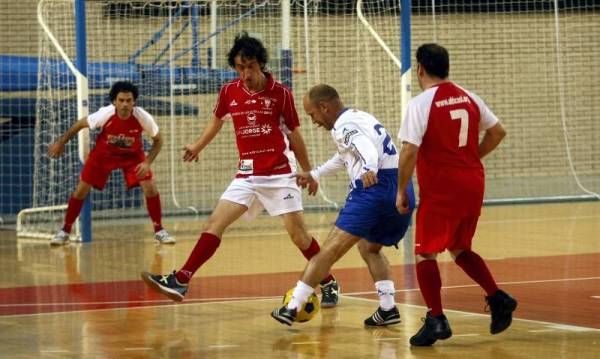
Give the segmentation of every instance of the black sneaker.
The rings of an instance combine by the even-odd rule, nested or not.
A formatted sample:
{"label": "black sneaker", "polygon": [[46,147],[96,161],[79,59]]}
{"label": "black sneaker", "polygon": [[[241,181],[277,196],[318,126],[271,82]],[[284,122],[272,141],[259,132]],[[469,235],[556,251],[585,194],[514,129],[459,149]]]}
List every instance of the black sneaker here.
{"label": "black sneaker", "polygon": [[399,311],[395,305],[393,308],[387,311],[384,310],[380,307],[368,318],[363,321],[366,326],[385,326],[393,324],[401,323]]}
{"label": "black sneaker", "polygon": [[321,298],[321,308],[329,308],[333,307],[337,305],[339,301],[340,287],[338,283],[335,279],[331,279],[328,283],[320,285],[322,297]]}
{"label": "black sneaker", "polygon": [[296,309],[288,309],[285,305],[278,309],[274,309],[271,315],[273,318],[281,323],[286,325],[291,326],[294,321],[295,321],[297,313]]}
{"label": "black sneaker", "polygon": [[431,315],[431,312],[427,312],[426,317],[421,320],[425,323],[416,334],[410,338],[410,344],[413,346],[429,346],[435,343],[438,339],[443,340],[450,338],[453,335],[447,319],[443,314],[435,317]]}
{"label": "black sneaker", "polygon": [[491,317],[490,334],[497,334],[505,330],[511,325],[512,319],[512,312],[517,308],[517,301],[502,290],[497,290],[494,295],[485,297],[491,312]]}
{"label": "black sneaker", "polygon": [[150,287],[158,292],[159,292],[173,300],[178,302],[182,301],[188,289],[188,285],[179,283],[176,278],[174,270],[173,273],[166,275],[159,275],[152,274],[148,272],[142,272],[141,275],[142,280]]}

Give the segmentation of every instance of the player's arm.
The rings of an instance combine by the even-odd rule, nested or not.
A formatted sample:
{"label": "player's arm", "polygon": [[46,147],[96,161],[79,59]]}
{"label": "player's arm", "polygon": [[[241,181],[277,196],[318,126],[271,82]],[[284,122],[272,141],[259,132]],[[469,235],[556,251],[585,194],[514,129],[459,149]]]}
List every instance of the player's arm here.
{"label": "player's arm", "polygon": [[360,173],[360,178],[364,189],[374,185],[378,182],[377,175],[378,170],[379,154],[372,141],[366,136],[362,132],[358,131],[356,135],[352,136],[350,141],[349,148],[360,160],[362,165],[362,169]]}
{"label": "player's arm", "polygon": [[300,127],[296,126],[288,135],[290,146],[295,155],[295,156],[303,171],[297,178],[298,185],[305,189],[308,185],[308,195],[316,195],[318,188],[318,182],[311,178],[309,172],[311,171],[312,167],[309,160],[306,146],[300,131]]}
{"label": "player's arm", "polygon": [[306,172],[311,171],[312,167],[309,160],[306,146],[300,131],[300,127],[296,127],[293,131],[289,133],[288,137],[290,141],[291,148],[294,153],[296,158],[302,169]]}
{"label": "player's arm", "polygon": [[152,145],[150,150],[146,156],[146,157],[145,161],[150,165],[154,160],[156,158],[158,154],[161,150],[164,142],[162,138],[161,134],[159,131],[152,139]]}
{"label": "player's arm", "polygon": [[321,165],[318,166],[314,169],[309,172],[311,177],[318,182],[321,177],[331,175],[345,168],[345,164],[343,159],[338,152],[333,157]]}
{"label": "player's arm", "polygon": [[479,154],[480,158],[482,158],[494,150],[498,146],[507,133],[499,121],[495,125],[485,131],[484,137],[479,145]]}
{"label": "player's arm", "polygon": [[211,142],[221,129],[223,127],[224,121],[214,115],[213,115],[211,120],[205,128],[200,136],[194,143],[188,144],[183,148],[184,153],[183,160],[187,162],[192,161],[197,161],[199,153]]}
{"label": "player's arm", "polygon": [[396,206],[399,212],[402,214],[408,213],[409,209],[409,203],[406,191],[407,187],[415,168],[417,157],[419,147],[409,142],[403,142],[399,156],[398,171],[398,191],[396,201]]}
{"label": "player's arm", "polygon": [[59,139],[48,147],[48,156],[52,158],[56,158],[60,156],[64,151],[64,146],[81,130],[85,128],[89,127],[87,117],[83,117],[85,118],[80,119],[73,124]]}
{"label": "player's arm", "polygon": [[145,176],[150,170],[150,167],[160,151],[163,145],[163,140],[159,131],[152,139],[152,145],[150,150],[146,156],[143,162],[139,164],[136,168],[136,175],[141,178]]}
{"label": "player's arm", "polygon": [[318,188],[318,184],[321,177],[329,175],[339,171],[345,167],[344,161],[337,152],[333,157],[323,164],[310,171],[306,171],[297,173],[296,176],[298,185],[304,188],[308,185],[309,189],[309,195],[315,195]]}

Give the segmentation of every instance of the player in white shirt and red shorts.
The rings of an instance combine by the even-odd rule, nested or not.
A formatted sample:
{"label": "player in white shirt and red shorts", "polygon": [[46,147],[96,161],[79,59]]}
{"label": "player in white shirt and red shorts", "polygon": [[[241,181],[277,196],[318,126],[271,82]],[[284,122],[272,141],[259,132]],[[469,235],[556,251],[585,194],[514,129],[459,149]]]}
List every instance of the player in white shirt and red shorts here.
{"label": "player in white shirt and red shorts", "polygon": [[[438,253],[448,250],[459,267],[485,290],[487,302],[491,310],[490,333],[495,334],[502,332],[510,325],[517,302],[498,287],[483,259],[470,248],[476,228],[484,197],[484,169],[480,159],[496,148],[506,134],[498,119],[477,95],[460,87],[448,79],[449,69],[449,56],[446,49],[436,44],[426,44],[419,47],[416,54],[417,62],[417,74],[422,93],[410,100],[398,136],[402,143],[400,155],[397,206],[400,212],[408,211],[404,191],[416,166],[419,189],[419,199],[416,221],[415,247],[417,280],[423,297],[429,309],[422,327],[410,340],[412,346],[430,346],[439,339],[448,339],[452,334],[448,321],[443,312],[441,300],[441,280],[436,258]],[[485,132],[480,143],[479,132]]]}
{"label": "player in white shirt and red shorts", "polygon": [[[152,288],[176,301],[182,301],[188,289],[188,284],[194,274],[217,250],[225,229],[244,214],[251,218],[264,209],[272,216],[281,216],[285,227],[293,242],[308,260],[320,251],[319,243],[308,234],[304,221],[301,192],[294,176],[297,160],[305,171],[311,170],[306,148],[299,128],[299,121],[291,91],[276,80],[265,69],[268,59],[267,50],[260,41],[244,32],[237,36],[228,56],[229,65],[238,72],[239,78],[222,86],[211,120],[196,143],[186,145],[184,149],[184,161],[196,161],[200,152],[208,145],[221,129],[225,121],[233,121],[239,157],[237,172],[234,179],[222,195],[207,222],[201,235],[183,267],[169,275],[162,275],[142,272],[142,279]],[[336,306],[338,299],[339,285],[332,275],[328,273],[321,279],[322,307]],[[314,195],[316,189],[311,186],[308,193]]]}
{"label": "player in white shirt and red shorts", "polygon": [[[48,155],[54,159],[64,152],[64,145],[83,128],[102,129],[81,171],[80,180],[68,203],[63,227],[50,241],[50,245],[61,245],[68,242],[73,223],[79,215],[85,198],[93,187],[99,190],[103,189],[112,171],[118,169],[123,171],[127,189],[141,186],[145,196],[148,212],[152,220],[155,233],[155,239],[161,243],[171,244],[176,242],[162,226],[162,213],[159,193],[153,178],[150,166],[160,151],[163,141],[154,118],[142,108],[135,105],[138,95],[138,88],[130,82],[120,81],[112,85],[109,95],[112,104],[104,107],[73,124],[65,134],[48,148]],[[153,140],[148,156],[144,153],[142,135],[144,131]]]}
{"label": "player in white shirt and red shorts", "polygon": [[[338,151],[332,158],[314,170],[297,174],[301,181],[307,184],[317,184],[320,178],[345,169],[350,179],[351,190],[333,228],[324,243],[321,252],[310,260],[295,287],[290,302],[272,311],[271,316],[282,324],[291,325],[296,319],[299,310],[312,294],[319,278],[330,270],[331,266],[356,244],[362,257],[367,264],[379,298],[379,308],[363,322],[367,326],[385,326],[400,323],[400,314],[395,304],[395,290],[388,261],[381,250],[384,246],[396,246],[406,232],[410,223],[412,212],[411,208],[404,216],[398,213],[396,206],[398,152],[390,136],[382,124],[372,115],[362,111],[344,107],[337,91],[329,85],[320,84],[311,88],[304,98],[304,109],[315,124],[330,131]],[[414,192],[410,183],[405,190],[414,209]]]}

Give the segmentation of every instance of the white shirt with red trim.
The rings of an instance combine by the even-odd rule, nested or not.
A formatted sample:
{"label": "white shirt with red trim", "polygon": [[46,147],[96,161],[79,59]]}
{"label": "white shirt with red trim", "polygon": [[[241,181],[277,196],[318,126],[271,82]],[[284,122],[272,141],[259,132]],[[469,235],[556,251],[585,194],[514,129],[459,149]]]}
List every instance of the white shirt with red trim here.
{"label": "white shirt with red trim", "polygon": [[119,118],[114,105],[110,105],[101,108],[87,117],[88,125],[90,129],[102,128],[101,132],[96,139],[96,143],[94,151],[110,154],[116,154],[137,153],[143,151],[143,146],[142,133],[146,132],[151,138],[156,136],[159,131],[158,125],[152,116],[141,107],[134,107],[132,114],[129,118],[125,119]]}

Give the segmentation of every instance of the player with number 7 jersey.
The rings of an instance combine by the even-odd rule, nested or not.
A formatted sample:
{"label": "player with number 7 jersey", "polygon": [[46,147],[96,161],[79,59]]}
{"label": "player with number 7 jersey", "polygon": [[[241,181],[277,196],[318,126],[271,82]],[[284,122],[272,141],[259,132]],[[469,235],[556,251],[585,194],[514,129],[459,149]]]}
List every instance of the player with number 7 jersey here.
{"label": "player with number 7 jersey", "polygon": [[[452,336],[450,325],[443,311],[441,296],[441,278],[437,262],[437,254],[448,250],[459,267],[484,289],[491,312],[490,333],[496,335],[510,326],[517,302],[505,292],[499,289],[485,262],[471,247],[483,201],[485,180],[482,158],[491,152],[500,144],[506,133],[498,119],[480,98],[449,80],[449,55],[445,48],[437,44],[424,44],[417,49],[417,78],[423,93],[410,100],[399,133],[402,146],[399,156],[398,191],[396,197],[396,205],[400,213],[407,212],[404,191],[416,166],[419,186],[419,204],[416,218],[415,245],[416,275],[423,298],[428,307],[423,327],[409,340],[412,346],[430,346],[438,340],[445,340]],[[479,142],[479,131],[486,132]]]}
{"label": "player with number 7 jersey", "polygon": [[420,147],[416,165],[420,196],[419,207],[425,210],[434,210],[440,214],[468,216],[479,216],[484,194],[484,171],[479,154],[479,132],[490,128],[499,123],[498,119],[481,99],[473,93],[464,89],[449,80],[429,88],[419,95],[409,101],[405,119],[402,124],[399,134],[400,140]]}

